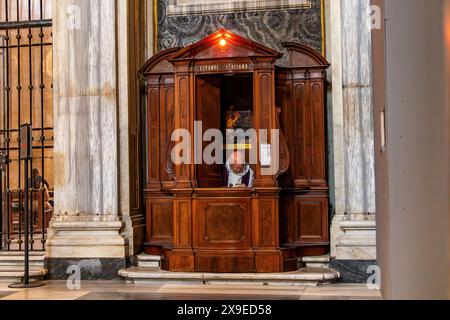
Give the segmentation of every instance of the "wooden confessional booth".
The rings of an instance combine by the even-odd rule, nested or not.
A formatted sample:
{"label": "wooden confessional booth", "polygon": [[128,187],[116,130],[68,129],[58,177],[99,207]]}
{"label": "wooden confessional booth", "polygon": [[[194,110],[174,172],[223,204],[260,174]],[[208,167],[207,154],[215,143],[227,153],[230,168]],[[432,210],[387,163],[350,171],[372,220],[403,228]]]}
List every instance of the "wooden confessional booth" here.
{"label": "wooden confessional booth", "polygon": [[[202,40],[185,48],[174,48],[158,53],[145,64],[139,72],[147,82],[148,108],[146,119],[146,133],[148,146],[145,195],[147,227],[146,253],[162,256],[162,269],[175,272],[260,273],[296,271],[301,267],[300,257],[327,254],[329,249],[329,191],[326,166],[325,71],[329,65],[321,55],[309,47],[293,43],[284,44],[289,54],[282,66],[275,66],[283,54],[225,30],[220,30]],[[260,159],[252,167],[255,173],[254,185],[250,188],[228,188],[223,177],[222,165],[172,164],[171,155],[175,142],[170,141],[174,129],[183,128],[194,134],[194,121],[203,121],[203,131],[209,128],[224,128],[224,115],[231,104],[242,114],[245,124],[257,130],[281,128],[280,169],[276,175],[262,176]]]}

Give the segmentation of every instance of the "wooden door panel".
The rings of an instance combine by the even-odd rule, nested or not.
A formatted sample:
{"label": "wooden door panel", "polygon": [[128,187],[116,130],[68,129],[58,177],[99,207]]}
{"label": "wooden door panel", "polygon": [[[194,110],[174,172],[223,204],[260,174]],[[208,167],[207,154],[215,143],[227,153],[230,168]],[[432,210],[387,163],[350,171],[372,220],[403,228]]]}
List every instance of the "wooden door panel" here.
{"label": "wooden door panel", "polygon": [[[197,121],[202,121],[202,135],[209,129],[221,129],[221,82],[220,78],[214,77],[197,77],[197,102],[196,117]],[[218,164],[208,165],[203,163],[203,164],[197,166],[197,179],[199,187],[219,187],[223,186],[223,177],[222,166]],[[202,153],[205,148],[210,142],[203,142]]]}
{"label": "wooden door panel", "polygon": [[295,228],[297,232],[297,241],[302,243],[321,242],[328,242],[328,198],[301,198],[296,201],[296,211]]}
{"label": "wooden door panel", "polygon": [[324,97],[325,93],[322,81],[316,81],[311,83],[312,103],[312,117],[311,121],[312,127],[312,144],[311,142],[312,150],[312,166],[311,177],[312,183],[325,186],[327,185],[326,176],[326,168],[325,157],[326,153],[325,146],[325,122]]}
{"label": "wooden door panel", "polygon": [[222,248],[231,250],[236,249],[250,249],[252,244],[251,229],[251,199],[221,199],[219,200],[210,199],[206,200],[194,200],[194,227],[195,229],[194,248]]}
{"label": "wooden door panel", "polygon": [[296,180],[304,181],[304,184],[306,184],[307,178],[307,163],[306,159],[307,153],[305,139],[305,132],[307,128],[306,126],[305,117],[306,102],[305,83],[303,82],[293,83],[294,91],[294,119],[295,136],[295,140],[291,147],[294,155],[295,162],[294,166],[295,170],[294,172],[294,176]]}
{"label": "wooden door panel", "polygon": [[160,175],[159,166],[160,168],[159,156],[160,152],[159,147],[159,125],[160,127],[159,118],[160,108],[159,85],[152,84],[148,86],[148,109],[147,113],[148,151],[148,165],[147,188],[159,189],[161,184],[160,179]]}
{"label": "wooden door panel", "polygon": [[172,83],[168,85],[161,86],[160,93],[160,133],[160,159],[161,181],[164,183],[172,182],[175,178],[175,169],[171,159],[171,153],[175,144],[171,141],[171,137],[174,130],[175,122],[175,111],[174,107],[175,97],[175,91],[173,83],[173,79],[171,79]]}
{"label": "wooden door panel", "polygon": [[172,215],[173,208],[172,203],[172,199],[168,198],[169,199],[147,199],[146,203],[147,233],[147,241],[155,243],[171,243],[173,239],[173,234],[172,230],[173,226],[173,213]]}

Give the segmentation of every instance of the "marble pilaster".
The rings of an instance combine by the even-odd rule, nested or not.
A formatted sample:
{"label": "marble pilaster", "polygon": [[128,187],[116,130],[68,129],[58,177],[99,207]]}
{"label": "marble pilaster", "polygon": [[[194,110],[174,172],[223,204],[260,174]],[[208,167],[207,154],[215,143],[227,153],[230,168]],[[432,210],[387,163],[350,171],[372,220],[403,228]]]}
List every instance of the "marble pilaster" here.
{"label": "marble pilaster", "polygon": [[330,25],[328,36],[328,41],[330,49],[328,55],[332,68],[331,76],[332,88],[331,98],[332,156],[331,174],[332,194],[334,206],[334,213],[331,229],[331,255],[333,259],[344,260],[376,260],[375,188],[374,167],[374,138],[372,108],[371,33],[370,0],[347,0],[333,1],[329,0],[327,4]]}
{"label": "marble pilaster", "polygon": [[[119,152],[120,174],[119,179],[120,201],[120,212],[124,227],[121,234],[129,240],[129,249],[130,255],[137,254],[142,251],[145,240],[145,218],[142,206],[142,200],[139,195],[143,185],[137,181],[141,178],[140,169],[140,163],[135,159],[141,155],[139,148],[141,132],[140,126],[139,95],[139,85],[134,74],[153,53],[153,3],[149,1],[130,2],[126,1],[117,1],[117,23],[119,31],[117,35],[118,46],[117,50],[118,60],[117,72],[118,76],[119,122]],[[140,38],[135,34],[139,32],[144,33],[145,43],[139,43]],[[136,24],[142,23],[141,19],[145,21],[146,26]],[[145,55],[143,52],[141,45],[145,47]]]}
{"label": "marble pilaster", "polygon": [[120,235],[123,226],[119,215],[118,114],[117,81],[116,0],[53,0],[54,66],[54,87],[55,159],[54,163],[55,183],[55,213],[50,225],[47,247],[47,258],[125,258],[128,251],[127,240]]}

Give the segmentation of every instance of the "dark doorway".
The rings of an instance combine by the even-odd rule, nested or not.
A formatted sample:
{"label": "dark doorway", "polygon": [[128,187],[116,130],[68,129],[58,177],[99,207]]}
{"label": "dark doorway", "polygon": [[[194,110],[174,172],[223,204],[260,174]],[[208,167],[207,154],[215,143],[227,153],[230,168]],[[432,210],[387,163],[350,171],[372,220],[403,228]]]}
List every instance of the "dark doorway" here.
{"label": "dark doorway", "polygon": [[[227,146],[225,136],[226,129],[241,129],[245,131],[252,128],[253,102],[253,79],[251,74],[218,74],[220,75],[197,76],[196,116],[196,120],[202,122],[203,135],[208,129],[219,129],[222,133],[224,141],[222,160],[225,164],[225,158],[226,150],[230,148],[235,149],[247,149],[248,145],[243,146],[235,144]],[[200,188],[224,187],[226,184],[223,178],[223,172],[224,168],[223,164],[215,164],[209,165],[204,163],[197,166],[197,180]],[[239,115],[235,122],[231,121],[227,121],[227,115],[231,113],[236,113]],[[206,142],[203,142],[203,149],[212,142]]]}

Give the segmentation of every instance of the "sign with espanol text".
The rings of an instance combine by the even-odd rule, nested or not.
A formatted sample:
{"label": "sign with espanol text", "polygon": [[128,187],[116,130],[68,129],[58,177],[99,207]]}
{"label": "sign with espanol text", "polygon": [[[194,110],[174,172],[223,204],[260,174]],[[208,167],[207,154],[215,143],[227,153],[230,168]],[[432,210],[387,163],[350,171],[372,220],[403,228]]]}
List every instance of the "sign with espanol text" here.
{"label": "sign with espanol text", "polygon": [[204,65],[199,65],[195,66],[195,71],[198,72],[203,72],[234,71],[247,71],[251,70],[251,64],[247,64],[243,63],[245,64],[224,64]]}

